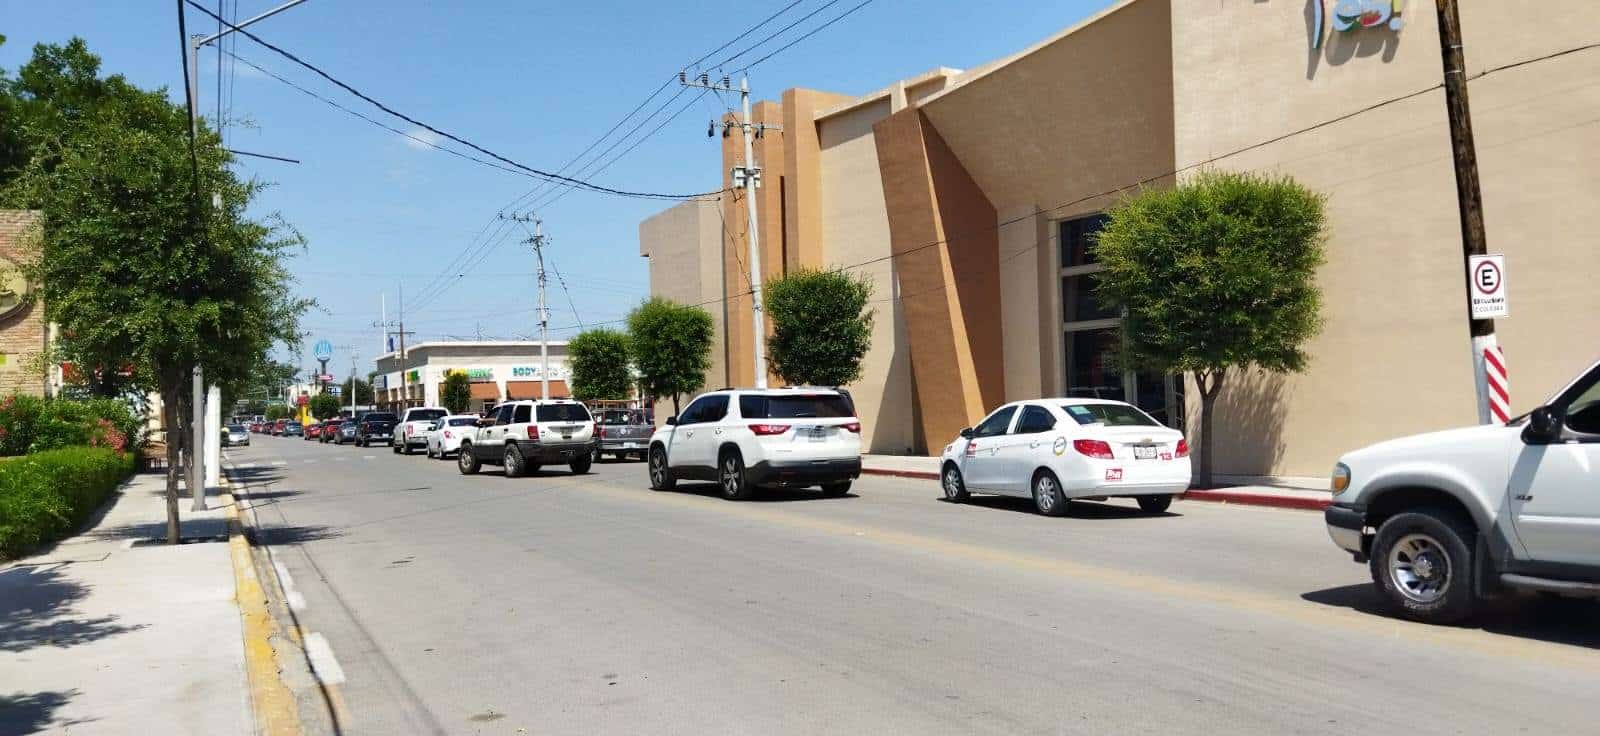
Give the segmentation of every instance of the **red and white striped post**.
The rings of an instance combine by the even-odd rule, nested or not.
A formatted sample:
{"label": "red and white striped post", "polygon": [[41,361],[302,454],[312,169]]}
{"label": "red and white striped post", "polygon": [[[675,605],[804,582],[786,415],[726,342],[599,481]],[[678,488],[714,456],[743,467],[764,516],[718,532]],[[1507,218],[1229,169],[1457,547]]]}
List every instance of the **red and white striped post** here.
{"label": "red and white striped post", "polygon": [[1510,420],[1509,386],[1508,374],[1503,353],[1498,345],[1492,342],[1482,349],[1483,377],[1487,395],[1488,412],[1495,423],[1503,424]]}

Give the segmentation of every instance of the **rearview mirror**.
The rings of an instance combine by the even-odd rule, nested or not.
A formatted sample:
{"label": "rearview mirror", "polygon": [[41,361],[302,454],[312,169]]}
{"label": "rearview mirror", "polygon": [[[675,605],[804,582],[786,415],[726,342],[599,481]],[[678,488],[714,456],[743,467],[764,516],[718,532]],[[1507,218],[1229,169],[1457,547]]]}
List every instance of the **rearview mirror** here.
{"label": "rearview mirror", "polygon": [[1542,406],[1535,409],[1530,413],[1528,423],[1523,433],[1523,440],[1528,444],[1553,444],[1560,439],[1562,425],[1564,420],[1564,412],[1558,407]]}
{"label": "rearview mirror", "polygon": [[970,439],[974,438],[975,434],[973,429],[969,427],[970,428],[964,428],[959,432],[960,437],[971,440]]}
{"label": "rearview mirror", "polygon": [[677,414],[669,417],[665,420],[665,424],[669,426],[676,426],[678,422]]}

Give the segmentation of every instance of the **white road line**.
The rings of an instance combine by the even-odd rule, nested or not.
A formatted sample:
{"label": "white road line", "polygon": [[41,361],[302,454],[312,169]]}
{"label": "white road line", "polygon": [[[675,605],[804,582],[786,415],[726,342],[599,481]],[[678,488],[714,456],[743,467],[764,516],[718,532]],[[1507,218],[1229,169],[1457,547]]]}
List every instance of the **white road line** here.
{"label": "white road line", "polygon": [[323,684],[342,684],[345,680],[345,676],[326,638],[320,633],[311,633],[305,637],[305,647],[313,672]]}
{"label": "white road line", "polygon": [[276,466],[280,466],[287,465],[287,460],[274,460],[272,464]]}
{"label": "white road line", "polygon": [[360,458],[363,460],[371,460],[375,459],[375,456],[371,455],[364,455]]}
{"label": "white road line", "polygon": [[306,459],[302,461],[306,464],[313,464],[317,462],[315,459]]}
{"label": "white road line", "polygon": [[347,460],[349,458],[345,457],[341,457],[343,456],[335,458],[336,463],[337,462],[343,462]]}

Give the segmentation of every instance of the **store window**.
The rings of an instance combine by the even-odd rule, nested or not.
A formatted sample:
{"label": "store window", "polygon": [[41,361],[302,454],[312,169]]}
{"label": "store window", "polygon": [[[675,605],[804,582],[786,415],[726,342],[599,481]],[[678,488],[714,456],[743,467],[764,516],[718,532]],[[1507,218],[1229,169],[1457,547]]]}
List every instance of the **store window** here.
{"label": "store window", "polygon": [[1068,397],[1111,399],[1134,404],[1165,424],[1177,428],[1183,428],[1182,380],[1174,377],[1119,369],[1116,358],[1122,337],[1122,319],[1120,314],[1104,308],[1094,294],[1096,273],[1105,270],[1093,253],[1093,238],[1108,222],[1108,216],[1098,214],[1059,223],[1061,299],[1064,358],[1063,363],[1065,392]]}

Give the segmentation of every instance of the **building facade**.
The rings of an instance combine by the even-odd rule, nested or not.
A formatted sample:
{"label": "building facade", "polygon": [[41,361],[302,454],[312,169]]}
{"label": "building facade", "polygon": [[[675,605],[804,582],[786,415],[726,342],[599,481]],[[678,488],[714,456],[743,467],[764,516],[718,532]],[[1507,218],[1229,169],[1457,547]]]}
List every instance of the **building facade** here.
{"label": "building facade", "polygon": [[[763,272],[767,279],[800,267],[838,268],[865,275],[874,286],[874,343],[854,392],[870,452],[930,454],[1002,402],[1054,394],[1128,399],[1193,436],[1198,396],[1184,376],[1139,375],[1112,367],[1121,321],[1093,299],[1093,236],[1114,202],[1141,187],[1167,187],[1207,168],[1289,174],[1328,199],[1327,261],[1319,273],[1325,320],[1304,373],[1286,376],[1250,373],[1233,380],[1217,402],[1216,471],[1223,476],[1322,476],[1342,451],[1393,436],[1476,422],[1460,226],[1433,4],[1384,0],[1213,3],[1126,0],[1011,56],[965,71],[940,68],[859,97],[796,88],[755,106],[753,119],[784,125],[755,142],[765,184],[758,192]],[[1511,315],[1497,324],[1511,373],[1513,413],[1532,407],[1600,356],[1600,314],[1590,306],[1600,273],[1600,242],[1583,206],[1600,196],[1599,49],[1564,52],[1593,42],[1587,2],[1553,0],[1542,3],[1464,3],[1461,16],[1490,250],[1506,253]],[[720,297],[722,372],[708,383],[752,383],[742,191],[715,202],[729,228],[653,226],[703,216],[707,203],[685,203],[641,225],[641,253],[651,258],[652,291],[686,301],[677,290],[682,274],[697,273],[696,303]],[[743,162],[738,132],[723,141],[722,171]],[[1346,23],[1340,15],[1356,5],[1385,19],[1373,27]]]}
{"label": "building facade", "polygon": [[35,296],[21,269],[38,257],[38,241],[42,219],[38,212],[26,210],[0,210],[0,396],[15,394],[46,395],[59,386],[60,370],[53,367],[47,370],[41,359],[49,344],[50,326],[45,319],[43,306]]}
{"label": "building facade", "polygon": [[[440,406],[440,387],[449,371],[465,371],[471,383],[472,401],[468,411],[481,412],[507,400],[540,399],[544,375],[538,341],[454,341],[450,342],[425,342],[407,346],[402,378],[402,364],[397,351],[376,358],[374,382],[375,402],[382,410],[396,411],[417,406]],[[569,397],[566,341],[550,341],[548,345],[549,363],[549,394],[551,398]]]}

